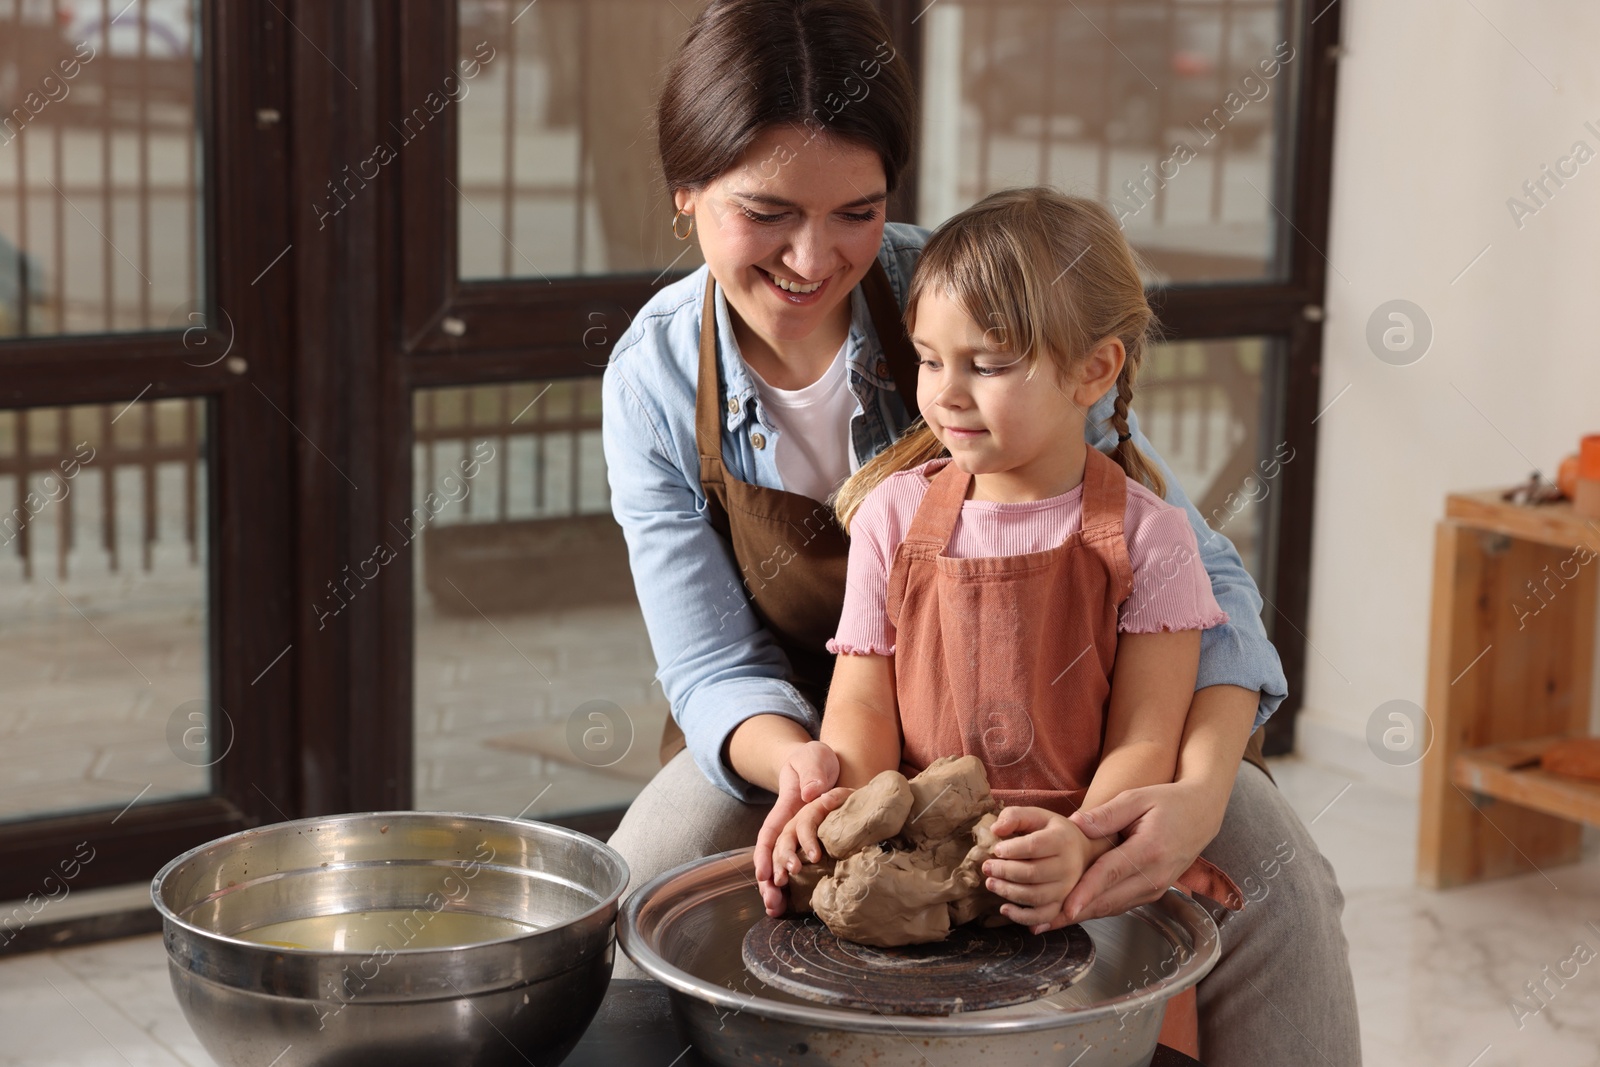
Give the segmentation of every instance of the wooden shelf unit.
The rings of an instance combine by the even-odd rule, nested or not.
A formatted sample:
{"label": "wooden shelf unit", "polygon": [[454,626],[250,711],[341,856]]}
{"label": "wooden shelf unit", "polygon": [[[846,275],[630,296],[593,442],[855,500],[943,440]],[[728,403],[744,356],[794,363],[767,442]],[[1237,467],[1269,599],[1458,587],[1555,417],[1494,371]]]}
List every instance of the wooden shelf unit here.
{"label": "wooden shelf unit", "polygon": [[1502,501],[1500,489],[1449,495],[1443,520],[1437,525],[1426,711],[1433,727],[1433,741],[1423,761],[1417,874],[1422,886],[1444,888],[1576,861],[1580,855],[1582,823],[1600,825],[1600,785],[1543,771],[1536,760],[1556,740],[1588,735],[1600,557],[1600,521],[1577,515],[1569,502],[1525,507]]}
{"label": "wooden shelf unit", "polygon": [[1600,825],[1600,784],[1545,771],[1537,762],[1546,748],[1567,738],[1556,736],[1485,746],[1457,755],[1452,776],[1455,783],[1465,789],[1571,820]]}

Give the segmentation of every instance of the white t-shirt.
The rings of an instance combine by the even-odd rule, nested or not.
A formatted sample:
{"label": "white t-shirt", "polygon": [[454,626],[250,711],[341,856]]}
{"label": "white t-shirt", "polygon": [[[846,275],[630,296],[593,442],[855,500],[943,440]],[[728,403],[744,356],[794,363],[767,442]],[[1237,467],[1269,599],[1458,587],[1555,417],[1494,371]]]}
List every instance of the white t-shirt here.
{"label": "white t-shirt", "polygon": [[846,355],[848,338],[818,381],[795,391],[774,388],[751,368],[751,374],[769,418],[776,429],[774,460],[784,489],[823,502],[854,469],[849,426],[857,400],[848,386]]}

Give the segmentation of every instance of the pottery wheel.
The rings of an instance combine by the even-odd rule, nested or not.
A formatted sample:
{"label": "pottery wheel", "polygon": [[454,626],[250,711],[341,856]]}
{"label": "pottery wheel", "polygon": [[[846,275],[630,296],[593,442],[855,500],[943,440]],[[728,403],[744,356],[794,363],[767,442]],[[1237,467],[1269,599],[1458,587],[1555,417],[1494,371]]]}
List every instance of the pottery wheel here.
{"label": "pottery wheel", "polygon": [[892,1014],[941,1015],[999,1007],[1038,999],[1071,985],[1086,973],[1095,958],[1094,943],[1079,924],[1037,935],[1014,923],[987,929],[969,925],[955,928],[944,941],[884,949],[839,939],[819,918],[809,914],[801,916],[764,917],[751,927],[743,941],[743,961],[751,973],[778,990],[813,1001]]}

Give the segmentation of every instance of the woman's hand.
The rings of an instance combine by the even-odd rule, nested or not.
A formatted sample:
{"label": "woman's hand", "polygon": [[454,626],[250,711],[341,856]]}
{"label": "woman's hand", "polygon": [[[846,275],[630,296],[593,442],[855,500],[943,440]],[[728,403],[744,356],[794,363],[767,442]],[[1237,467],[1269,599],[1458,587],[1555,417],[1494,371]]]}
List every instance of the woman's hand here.
{"label": "woman's hand", "polygon": [[818,863],[823,859],[824,849],[816,832],[827,815],[839,807],[855,791],[849,787],[837,786],[803,807],[780,832],[772,850],[773,884],[780,887],[787,884],[789,875],[798,872],[805,862]]}
{"label": "woman's hand", "polygon": [[[804,863],[817,863],[824,857],[824,849],[817,836],[817,829],[828,814],[839,807],[854,790],[840,786],[832,789],[804,806],[779,832],[771,853],[772,876],[769,883],[762,884],[761,890],[768,914],[774,918],[786,910],[786,898],[782,891],[790,876],[799,871]],[[768,896],[768,884],[775,890],[775,896]]]}
{"label": "woman's hand", "polygon": [[1119,831],[1123,840],[1093,863],[1067,898],[1064,912],[1069,922],[1120,914],[1135,906],[1155,900],[1184,873],[1219,830],[1229,797],[1197,781],[1183,781],[1139,787],[1124,791],[1105,804],[1073,813],[1069,818],[1089,838],[1114,842]]}
{"label": "woman's hand", "polygon": [[1071,820],[1039,807],[1008,807],[1002,810],[991,828],[1002,839],[983,866],[987,888],[1009,902],[1001,907],[1001,914],[1039,934],[1068,924],[1064,903],[1098,849]]}
{"label": "woman's hand", "polygon": [[777,800],[764,822],[757,841],[754,859],[757,882],[768,914],[774,916],[782,914],[786,904],[784,892],[773,883],[773,849],[783,831],[804,806],[822,796],[836,785],[839,775],[839,761],[832,749],[822,742],[814,740],[796,744],[786,750],[779,764]]}

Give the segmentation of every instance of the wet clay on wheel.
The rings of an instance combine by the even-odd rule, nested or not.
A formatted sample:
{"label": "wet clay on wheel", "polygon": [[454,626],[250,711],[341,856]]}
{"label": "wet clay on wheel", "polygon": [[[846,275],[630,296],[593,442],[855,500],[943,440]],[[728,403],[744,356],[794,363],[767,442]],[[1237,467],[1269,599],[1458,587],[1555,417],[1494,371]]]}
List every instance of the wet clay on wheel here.
{"label": "wet clay on wheel", "polygon": [[839,938],[887,948],[943,940],[954,926],[977,920],[999,922],[1000,899],[983,887],[982,864],[999,840],[991,830],[1000,804],[991,796],[981,761],[971,755],[941,758],[908,782],[898,771],[884,771],[824,819],[817,834],[828,854],[823,864],[806,864],[791,880],[791,904],[799,911],[809,906]]}

